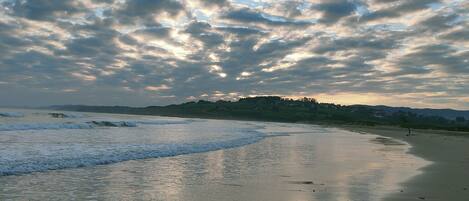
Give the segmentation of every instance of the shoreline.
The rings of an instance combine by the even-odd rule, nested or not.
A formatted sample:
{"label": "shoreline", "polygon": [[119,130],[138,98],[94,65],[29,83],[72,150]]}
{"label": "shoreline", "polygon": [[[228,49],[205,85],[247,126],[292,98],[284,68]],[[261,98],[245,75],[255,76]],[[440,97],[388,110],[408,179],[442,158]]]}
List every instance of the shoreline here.
{"label": "shoreline", "polygon": [[422,173],[401,184],[402,188],[402,192],[392,194],[384,200],[396,200],[438,200],[465,201],[469,199],[469,138],[465,133],[448,131],[432,130],[422,130],[412,129],[412,136],[406,136],[407,129],[398,127],[380,126],[373,127],[365,126],[329,125],[327,126],[336,127],[354,132],[373,134],[404,141],[411,145],[409,153],[415,155],[431,162],[431,164],[421,169]]}

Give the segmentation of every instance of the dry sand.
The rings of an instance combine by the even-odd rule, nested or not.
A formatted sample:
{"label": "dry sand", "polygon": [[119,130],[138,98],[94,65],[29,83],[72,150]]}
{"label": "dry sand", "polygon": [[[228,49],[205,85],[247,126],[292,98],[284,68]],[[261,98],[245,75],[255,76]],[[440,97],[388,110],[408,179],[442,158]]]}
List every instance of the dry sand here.
{"label": "dry sand", "polygon": [[407,136],[407,129],[393,127],[339,126],[346,129],[357,132],[375,134],[402,140],[408,143],[412,146],[410,153],[418,156],[432,162],[432,164],[423,168],[423,173],[402,184],[402,191],[389,196],[386,200],[404,200],[422,200],[455,201],[469,201],[469,133],[427,130],[413,130],[411,136]]}

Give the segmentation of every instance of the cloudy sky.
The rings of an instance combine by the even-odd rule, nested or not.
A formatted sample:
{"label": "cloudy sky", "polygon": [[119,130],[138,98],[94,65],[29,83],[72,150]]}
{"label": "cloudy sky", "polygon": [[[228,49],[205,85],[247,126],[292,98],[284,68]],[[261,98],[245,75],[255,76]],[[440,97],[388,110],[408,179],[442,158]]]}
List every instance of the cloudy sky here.
{"label": "cloudy sky", "polygon": [[278,95],[290,97],[315,96],[319,101],[346,104],[381,104],[401,106],[469,109],[469,0],[297,0],[293,1],[261,0],[83,0],[0,0],[0,105],[41,105],[64,104],[123,105],[139,106],[177,103],[198,99],[232,99],[253,95]]}

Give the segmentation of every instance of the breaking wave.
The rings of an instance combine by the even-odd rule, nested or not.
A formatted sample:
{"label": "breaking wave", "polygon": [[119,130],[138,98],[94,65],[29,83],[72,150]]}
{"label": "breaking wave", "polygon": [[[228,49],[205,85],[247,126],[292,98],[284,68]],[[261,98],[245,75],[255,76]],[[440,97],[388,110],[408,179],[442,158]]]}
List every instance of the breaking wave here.
{"label": "breaking wave", "polygon": [[19,112],[0,112],[0,117],[24,117],[24,114]]}
{"label": "breaking wave", "polygon": [[54,118],[81,118],[85,116],[76,114],[64,113],[60,113],[55,112],[51,113],[48,113],[48,115]]}
{"label": "breaking wave", "polygon": [[49,144],[46,152],[55,154],[44,157],[38,157],[19,159],[14,156],[5,157],[1,160],[0,171],[0,176],[14,175],[69,168],[85,167],[115,163],[124,161],[151,158],[168,157],[187,154],[198,153],[233,148],[255,143],[265,138],[265,134],[252,130],[244,130],[239,133],[239,137],[232,139],[228,139],[202,143],[185,143],[163,144],[104,144],[100,145],[72,144],[65,145],[57,144],[51,148]]}
{"label": "breaking wave", "polygon": [[79,123],[73,122],[48,123],[29,123],[7,124],[0,124],[0,131],[10,131],[33,130],[46,130],[69,129],[90,129],[104,127],[136,127],[140,124],[145,125],[158,125],[181,124],[185,124],[190,123],[195,121],[191,120],[184,120],[176,121],[164,120],[142,121],[107,121],[97,120],[95,121],[91,121]]}

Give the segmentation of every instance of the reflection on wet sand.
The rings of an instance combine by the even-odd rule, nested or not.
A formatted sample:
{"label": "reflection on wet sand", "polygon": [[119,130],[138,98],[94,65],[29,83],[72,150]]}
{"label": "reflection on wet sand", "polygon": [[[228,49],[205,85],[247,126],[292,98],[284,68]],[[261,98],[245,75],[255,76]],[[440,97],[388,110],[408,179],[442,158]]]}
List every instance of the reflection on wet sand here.
{"label": "reflection on wet sand", "polygon": [[406,153],[409,145],[389,145],[381,143],[369,143],[377,136],[357,134],[337,129],[326,129],[318,127],[301,125],[269,124],[263,132],[291,132],[292,135],[267,138],[261,142],[238,148],[172,157],[130,161],[115,164],[83,168],[44,172],[18,176],[0,177],[0,200],[9,199],[42,200],[52,197],[58,200],[70,199],[85,200],[93,199],[102,200],[297,200],[378,200],[391,193],[400,191],[398,184],[419,173],[418,168],[423,167],[427,162]]}

